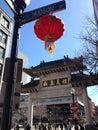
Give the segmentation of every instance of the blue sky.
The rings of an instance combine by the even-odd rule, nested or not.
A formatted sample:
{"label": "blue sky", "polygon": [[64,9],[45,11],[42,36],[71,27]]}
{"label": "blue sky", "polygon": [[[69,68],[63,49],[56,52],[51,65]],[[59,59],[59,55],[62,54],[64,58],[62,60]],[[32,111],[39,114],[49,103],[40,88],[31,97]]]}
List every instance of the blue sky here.
{"label": "blue sky", "polygon": [[[52,14],[61,18],[64,22],[65,26],[65,30],[64,34],[60,39],[56,41],[57,45],[56,51],[54,53],[54,57],[51,58],[49,54],[45,49],[44,51],[44,42],[37,38],[34,32],[34,28],[35,21],[33,21],[22,26],[21,31],[20,38],[19,49],[28,56],[29,62],[28,66],[34,66],[40,63],[40,61],[44,60],[45,61],[49,61],[57,59],[63,58],[64,55],[69,55],[67,56],[72,57],[77,56],[77,54],[82,47],[82,42],[79,38],[79,34],[82,30],[83,32],[83,23],[86,15],[92,15],[93,13],[93,11],[92,0],[85,0],[87,1],[79,0],[67,0],[66,3],[66,10],[60,11],[56,13]],[[59,1],[57,0],[41,0],[41,2],[38,1],[40,0],[31,0],[31,2],[25,11],[29,11],[43,6],[57,2]],[[0,5],[4,10],[8,12],[8,13],[13,19],[13,15],[10,9],[6,3],[2,0],[1,2],[0,0]]]}
{"label": "blue sky", "polygon": [[[93,14],[93,9],[92,0],[67,0],[66,3],[66,10],[60,11],[56,13],[52,14],[59,17],[64,21],[65,26],[65,30],[64,34],[60,39],[56,41],[57,45],[56,49],[54,53],[54,57],[50,57],[49,53],[45,50],[44,49],[44,42],[37,38],[35,34],[34,33],[34,28],[33,28],[36,21],[33,21],[26,24],[22,26],[20,36],[19,48],[24,54],[28,56],[28,62],[29,60],[28,67],[39,65],[38,64],[42,61],[50,61],[59,59],[63,58],[64,55],[68,55],[70,58],[77,57],[79,53],[82,49],[83,47],[83,43],[79,38],[80,31],[81,32],[83,32],[83,26],[85,19],[86,16],[92,16]],[[25,10],[25,12],[28,11],[32,11],[30,10],[36,9],[43,6],[54,3],[60,1],[58,0],[31,0],[31,1],[29,5]],[[7,12],[9,16],[13,18],[13,14],[8,6],[4,0],[1,0],[0,3],[0,7],[1,7]],[[89,90],[90,97],[94,99],[93,100],[98,106],[98,102],[96,100],[98,94],[91,96],[92,94],[91,90]]]}

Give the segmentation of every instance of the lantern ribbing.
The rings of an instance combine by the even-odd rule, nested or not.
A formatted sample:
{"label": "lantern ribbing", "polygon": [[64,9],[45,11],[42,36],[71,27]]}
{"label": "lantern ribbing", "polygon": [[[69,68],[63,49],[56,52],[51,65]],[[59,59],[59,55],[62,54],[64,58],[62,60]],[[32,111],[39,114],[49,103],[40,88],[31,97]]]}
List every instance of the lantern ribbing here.
{"label": "lantern ribbing", "polygon": [[56,48],[56,43],[55,41],[59,39],[63,34],[65,29],[64,28],[64,24],[62,20],[58,17],[51,15],[47,15],[40,17],[36,22],[34,26],[34,31],[38,38],[44,41],[45,41],[45,49],[49,51],[50,55],[53,56],[53,53]]}

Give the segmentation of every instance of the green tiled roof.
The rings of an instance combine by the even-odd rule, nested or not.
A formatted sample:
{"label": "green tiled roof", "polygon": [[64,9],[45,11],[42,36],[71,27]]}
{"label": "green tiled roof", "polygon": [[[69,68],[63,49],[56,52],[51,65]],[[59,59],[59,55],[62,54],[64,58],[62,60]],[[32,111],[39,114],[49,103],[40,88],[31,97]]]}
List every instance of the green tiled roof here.
{"label": "green tiled roof", "polygon": [[70,62],[68,61],[72,61],[73,60],[69,58],[64,56],[64,59],[55,60],[55,61],[46,62],[42,61],[39,65],[34,67],[32,65],[31,69],[35,69],[44,68],[48,68],[49,66],[49,68],[57,66],[62,65],[65,63]]}
{"label": "green tiled roof", "polygon": [[35,88],[40,82],[40,80],[32,80],[32,81],[24,85],[22,85],[22,87],[23,89],[28,88]]}
{"label": "green tiled roof", "polygon": [[72,82],[76,81],[75,82],[79,81],[83,80],[81,81],[85,80],[84,81],[89,79],[89,75],[79,73],[77,74],[71,74],[71,82]]}
{"label": "green tiled roof", "polygon": [[77,74],[72,74],[71,77],[71,83],[75,83],[80,81],[83,82],[88,83],[88,85],[97,85],[98,83],[98,74],[90,74],[90,75],[79,73]]}
{"label": "green tiled roof", "polygon": [[67,56],[66,58],[65,55],[63,59],[61,59],[53,61],[45,62],[43,61],[38,65],[34,67],[32,66],[31,68],[27,69],[28,68],[23,68],[23,71],[29,75],[33,77],[39,77],[39,72],[50,70],[53,69],[51,70],[61,67],[67,67],[65,68],[69,69],[67,68],[68,66],[71,71],[75,71],[82,70],[86,68],[87,67],[83,66],[83,57],[80,57],[76,58],[76,57],[72,59]]}

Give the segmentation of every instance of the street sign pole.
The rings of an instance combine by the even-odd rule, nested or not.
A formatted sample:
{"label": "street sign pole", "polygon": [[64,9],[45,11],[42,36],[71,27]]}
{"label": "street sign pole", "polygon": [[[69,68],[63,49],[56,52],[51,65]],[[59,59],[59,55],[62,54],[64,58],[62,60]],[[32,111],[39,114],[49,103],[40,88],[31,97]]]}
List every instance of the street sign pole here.
{"label": "street sign pole", "polygon": [[5,98],[3,108],[3,113],[1,125],[1,130],[10,130],[11,128],[12,110],[13,112],[13,102],[15,90],[16,79],[17,71],[16,73],[18,60],[17,57],[18,47],[19,31],[20,27],[19,22],[20,17],[19,19],[20,14],[16,15],[18,14],[15,14],[15,19],[14,28],[13,35],[12,44],[11,53],[10,60],[9,71],[7,79],[7,83],[5,93]]}
{"label": "street sign pole", "polygon": [[[9,70],[7,80],[5,93],[5,97],[4,101],[2,118],[1,125],[1,130],[10,130],[11,128],[11,121],[12,117],[13,105],[14,102],[13,102],[15,90],[16,84],[17,69],[18,59],[17,61],[18,48],[18,44],[19,36],[20,26],[24,24],[25,23],[35,20],[35,17],[33,20],[32,10],[31,13],[27,13],[28,15],[30,14],[30,18],[32,19],[26,19],[26,21],[24,17],[24,19],[21,19],[21,16],[25,16],[25,14],[23,14],[24,9],[26,4],[25,5],[25,0],[19,0],[21,1],[15,0],[14,4],[12,1],[14,0],[5,0],[11,9],[14,13],[14,21],[15,19],[13,34],[12,44],[10,60]],[[62,8],[56,5],[59,5],[57,4],[59,3],[55,4],[54,9],[52,11],[56,11],[63,8],[62,6]],[[36,18],[37,18],[45,14],[48,14],[51,10],[44,13],[41,13],[41,15],[38,14]],[[51,7],[50,4],[49,7]],[[39,10],[40,9],[36,10],[39,11]],[[47,8],[46,6],[45,9]],[[20,23],[21,20],[21,25]]]}

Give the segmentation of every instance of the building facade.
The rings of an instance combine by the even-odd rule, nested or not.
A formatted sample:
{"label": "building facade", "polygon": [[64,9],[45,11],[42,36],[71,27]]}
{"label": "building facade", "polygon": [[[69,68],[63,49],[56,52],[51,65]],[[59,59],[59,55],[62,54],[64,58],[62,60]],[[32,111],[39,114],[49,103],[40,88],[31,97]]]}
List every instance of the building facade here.
{"label": "building facade", "polygon": [[3,97],[4,93],[4,90],[2,86],[3,76],[5,61],[6,57],[10,56],[9,55],[10,49],[10,45],[12,36],[13,22],[13,21],[1,7],[0,9],[0,118],[1,116],[1,110],[3,103],[2,101],[4,96]]}
{"label": "building facade", "polygon": [[3,68],[5,60],[5,58],[9,56],[10,48],[10,44],[12,36],[12,33],[13,21],[7,14],[4,10],[0,8],[0,80],[2,80],[2,75],[4,66]]}

